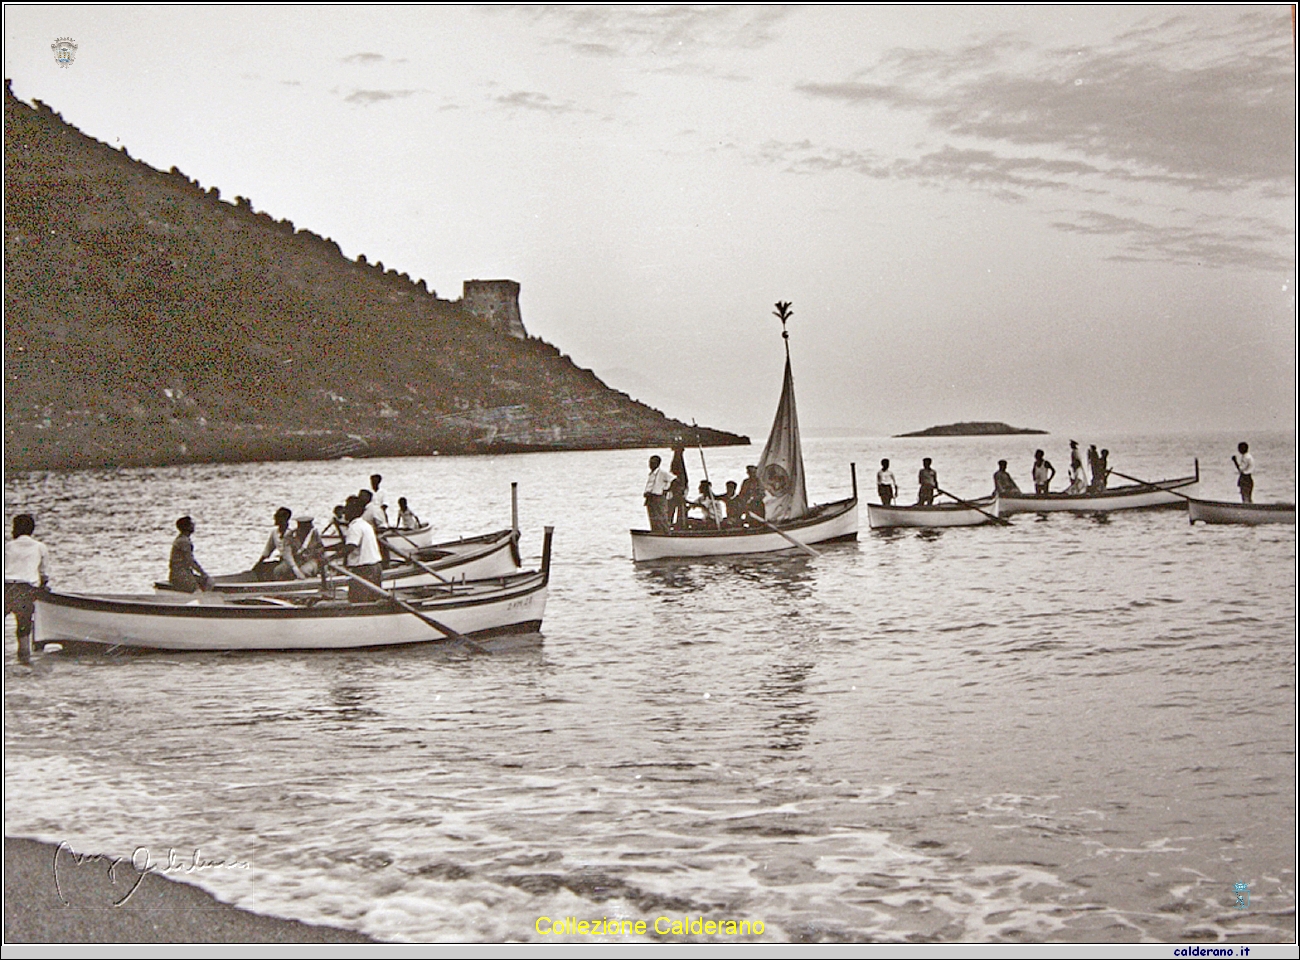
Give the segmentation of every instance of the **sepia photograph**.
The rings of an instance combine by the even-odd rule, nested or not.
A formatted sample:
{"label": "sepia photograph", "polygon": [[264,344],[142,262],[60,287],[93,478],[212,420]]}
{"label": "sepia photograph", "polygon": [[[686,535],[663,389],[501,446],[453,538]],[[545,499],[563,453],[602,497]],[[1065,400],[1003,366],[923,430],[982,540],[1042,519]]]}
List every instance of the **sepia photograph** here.
{"label": "sepia photograph", "polygon": [[854,944],[874,955],[979,955],[994,947],[1046,955],[1296,956],[1297,23],[1295,5],[15,5],[4,16],[4,941],[9,950],[92,943],[313,943],[350,953],[410,943],[719,946]]}

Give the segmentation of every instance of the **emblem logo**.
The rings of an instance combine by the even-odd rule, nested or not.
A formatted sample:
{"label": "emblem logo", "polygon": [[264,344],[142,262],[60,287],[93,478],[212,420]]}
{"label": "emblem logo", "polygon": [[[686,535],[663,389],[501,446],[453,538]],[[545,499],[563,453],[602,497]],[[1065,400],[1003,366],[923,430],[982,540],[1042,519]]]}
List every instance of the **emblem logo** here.
{"label": "emblem logo", "polygon": [[51,46],[56,61],[62,69],[68,67],[74,62],[78,45],[71,37],[60,37]]}
{"label": "emblem logo", "polygon": [[1248,908],[1249,904],[1249,891],[1248,884],[1243,882],[1239,882],[1234,884],[1235,901],[1233,905],[1234,908],[1244,910]]}
{"label": "emblem logo", "polygon": [[768,492],[778,496],[785,494],[790,489],[790,475],[781,465],[774,463],[766,465],[762,473],[762,479],[764,487]]}

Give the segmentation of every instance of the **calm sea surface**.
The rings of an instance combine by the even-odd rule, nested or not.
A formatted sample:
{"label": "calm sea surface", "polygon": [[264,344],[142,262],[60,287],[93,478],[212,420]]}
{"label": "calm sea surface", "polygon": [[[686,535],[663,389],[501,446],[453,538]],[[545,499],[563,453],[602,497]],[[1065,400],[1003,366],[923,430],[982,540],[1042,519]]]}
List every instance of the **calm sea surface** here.
{"label": "calm sea surface", "polygon": [[[825,547],[822,556],[632,564],[628,528],[646,525],[640,497],[648,450],[488,457],[184,467],[8,476],[4,519],[29,510],[53,553],[56,590],[142,593],[164,574],[176,516],[194,515],[196,554],[211,573],[248,567],[257,558],[278,505],[321,517],[375,472],[450,538],[508,526],[510,481],[518,481],[525,557],[536,563],[544,523],[556,526],[555,561],[543,633],[487,655],[434,645],[379,652],[39,657],[33,670],[15,664],[12,620],[5,625],[5,831],[117,856],[235,862],[170,873],[246,908],[401,940],[541,940],[537,918],[761,920],[764,940],[1294,940],[1296,931],[1296,527],[1190,527],[1182,511],[1014,517],[1012,527],[872,533],[861,510],[859,542]],[[890,456],[909,503],[921,456],[933,456],[942,487],[969,497],[987,493],[999,457],[1026,488],[1035,445],[1065,473],[1065,437],[804,440],[811,500],[847,496],[851,460],[866,500],[880,456]],[[1186,475],[1200,456],[1203,497],[1235,498],[1234,436],[1097,437],[1118,470],[1151,480]],[[1257,462],[1256,500],[1295,499],[1295,439],[1289,435],[1250,437]],[[739,480],[758,448],[707,451],[710,478]],[[1248,909],[1234,909],[1236,883],[1249,884]]]}

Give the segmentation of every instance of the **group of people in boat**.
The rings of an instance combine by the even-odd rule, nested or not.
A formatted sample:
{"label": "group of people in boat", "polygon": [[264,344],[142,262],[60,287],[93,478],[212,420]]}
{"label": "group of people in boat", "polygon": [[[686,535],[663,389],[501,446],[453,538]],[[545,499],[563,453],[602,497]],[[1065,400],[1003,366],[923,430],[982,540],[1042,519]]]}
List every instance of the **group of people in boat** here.
{"label": "group of people in boat", "polygon": [[724,493],[716,493],[708,479],[699,481],[696,499],[689,499],[689,481],[685,460],[684,445],[674,445],[671,469],[665,469],[658,454],[649,458],[649,472],[644,491],[644,500],[651,529],[656,532],[667,532],[672,530],[731,529],[762,525],[765,517],[764,490],[756,465],[746,466],[746,479],[738,486],[735,481],[726,481]]}
{"label": "group of people in boat", "polygon": [[[306,579],[321,574],[333,559],[341,558],[349,572],[376,585],[380,582],[390,549],[380,536],[390,531],[414,530],[421,526],[420,520],[410,509],[405,497],[399,498],[395,522],[390,524],[386,497],[382,489],[382,475],[370,476],[370,486],[347,498],[344,504],[335,507],[330,522],[336,529],[341,542],[331,546],[326,545],[311,516],[294,517],[292,510],[284,505],[275,511],[273,525],[261,555],[253,568],[254,576],[263,581]],[[169,585],[175,590],[189,592],[212,589],[213,581],[195,558],[192,538],[197,526],[189,515],[176,520],[177,535],[172,545],[169,566]],[[349,584],[349,601],[373,600],[374,593],[352,579]]]}
{"label": "group of people in boat", "polygon": [[[1069,440],[1068,486],[1061,493],[1068,495],[1098,494],[1106,491],[1111,473],[1108,448],[1099,450],[1095,444],[1089,445],[1085,455],[1076,440]],[[1238,454],[1231,458],[1238,472],[1238,484],[1243,502],[1250,503],[1252,498],[1254,462],[1247,443],[1238,443]],[[937,474],[931,458],[925,457],[917,476],[918,490],[916,506],[933,505],[936,493],[940,493]],[[1031,470],[1035,494],[1048,494],[1057,471],[1042,449],[1036,449]],[[889,506],[899,497],[899,488],[888,458],[884,458],[876,475],[877,491],[882,505]],[[997,471],[993,474],[994,494],[1005,496],[1022,495],[1022,490],[1008,471],[1008,461],[999,459]]]}

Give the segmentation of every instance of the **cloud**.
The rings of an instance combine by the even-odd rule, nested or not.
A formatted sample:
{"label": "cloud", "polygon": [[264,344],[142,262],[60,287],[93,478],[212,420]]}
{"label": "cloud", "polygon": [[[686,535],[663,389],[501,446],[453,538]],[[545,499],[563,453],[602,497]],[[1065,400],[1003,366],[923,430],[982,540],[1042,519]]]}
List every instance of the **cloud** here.
{"label": "cloud", "polygon": [[371,52],[361,52],[342,58],[342,62],[347,63],[374,64],[384,62],[386,58],[383,55]]}
{"label": "cloud", "polygon": [[357,90],[344,98],[346,102],[368,105],[374,103],[390,100],[407,98],[413,95],[418,91],[410,90]]}
{"label": "cloud", "polygon": [[1286,242],[1287,236],[1273,224],[1264,221],[1241,218],[1227,224],[1220,220],[1205,220],[1203,225],[1159,225],[1135,218],[1090,209],[1075,215],[1073,219],[1053,223],[1054,228],[1073,233],[1118,237],[1124,241],[1124,251],[1113,255],[1108,259],[1149,262],[1170,262],[1206,267],[1221,267],[1235,266],[1290,270],[1292,259],[1279,251],[1279,241]]}
{"label": "cloud", "polygon": [[554,100],[546,94],[528,91],[516,91],[509,94],[497,96],[495,102],[505,107],[544,112],[554,114],[562,114],[580,112],[588,112],[576,106],[570,101],[561,102]]}
{"label": "cloud", "polygon": [[1229,24],[1208,26],[1178,17],[1128,33],[1106,49],[1058,48],[1034,54],[1024,42],[1005,35],[952,50],[896,50],[859,75],[839,81],[800,83],[795,89],[805,95],[855,106],[872,104],[921,113],[936,132],[1016,148],[1048,148],[1114,166],[1122,177],[1178,182],[1193,189],[1231,189],[1242,185],[1275,186],[1293,177],[1295,78],[1290,32],[1277,29],[1286,20],[1247,11]]}
{"label": "cloud", "polygon": [[783,6],[678,5],[646,5],[642,6],[559,6],[521,9],[541,24],[558,26],[558,32],[551,42],[566,46],[581,54],[592,56],[643,56],[688,58],[708,50],[725,49],[753,50],[776,41],[775,28],[790,12]]}

